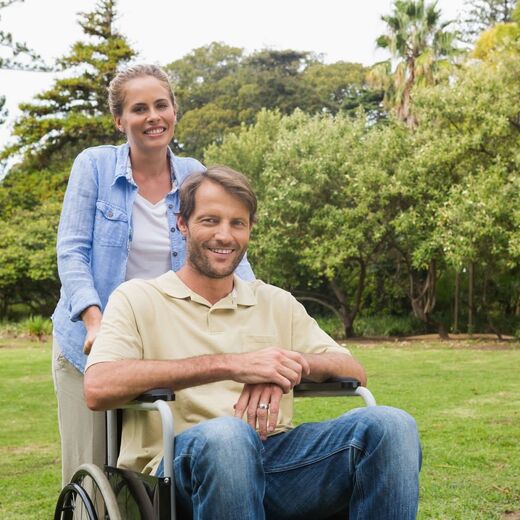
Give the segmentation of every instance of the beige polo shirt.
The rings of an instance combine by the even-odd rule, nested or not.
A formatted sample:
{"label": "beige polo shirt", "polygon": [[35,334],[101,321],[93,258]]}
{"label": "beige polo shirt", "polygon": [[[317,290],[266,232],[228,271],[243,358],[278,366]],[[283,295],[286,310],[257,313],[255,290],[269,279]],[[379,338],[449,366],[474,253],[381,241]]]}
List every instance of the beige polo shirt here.
{"label": "beige polo shirt", "polygon": [[[260,281],[246,282],[235,276],[233,292],[213,305],[187,287],[171,270],[157,279],[149,280],[133,280],[123,283],[112,295],[105,310],[102,326],[88,359],[87,368],[97,363],[126,359],[169,360],[212,354],[248,352],[274,346],[306,353],[337,352],[349,356],[348,351],[334,342],[306,312],[303,306],[288,292]],[[171,404],[176,434],[203,421],[217,417],[233,415],[233,408],[244,385],[233,381],[222,381],[176,391],[176,400]],[[157,412],[145,413],[128,410],[124,412],[121,454],[117,465],[147,473],[154,472],[162,456],[162,442],[160,420]],[[292,393],[283,396],[275,434],[292,427]]]}

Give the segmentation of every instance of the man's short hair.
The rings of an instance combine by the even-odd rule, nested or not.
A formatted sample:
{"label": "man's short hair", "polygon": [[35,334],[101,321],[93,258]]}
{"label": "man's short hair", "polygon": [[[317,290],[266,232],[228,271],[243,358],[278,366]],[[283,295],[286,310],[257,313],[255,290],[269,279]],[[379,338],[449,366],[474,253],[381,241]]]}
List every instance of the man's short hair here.
{"label": "man's short hair", "polygon": [[205,181],[211,181],[221,186],[226,192],[240,200],[248,208],[251,225],[256,221],[257,199],[255,194],[248,180],[243,174],[232,169],[226,166],[211,166],[206,171],[194,173],[188,176],[182,184],[180,188],[180,214],[187,223],[195,208],[195,195],[200,185]]}

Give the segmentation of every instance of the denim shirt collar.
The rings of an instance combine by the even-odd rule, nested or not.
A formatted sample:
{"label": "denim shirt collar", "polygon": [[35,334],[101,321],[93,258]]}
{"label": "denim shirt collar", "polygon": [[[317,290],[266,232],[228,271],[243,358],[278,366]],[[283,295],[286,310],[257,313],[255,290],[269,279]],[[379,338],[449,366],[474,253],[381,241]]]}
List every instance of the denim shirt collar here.
{"label": "denim shirt collar", "polygon": [[[136,185],[131,173],[130,150],[129,143],[128,142],[118,148],[115,169],[115,174],[112,186],[116,184],[120,178],[124,178],[131,184]],[[167,153],[170,165],[172,188],[171,192],[175,192],[178,186],[175,171],[175,157],[169,146],[167,149]]]}
{"label": "denim shirt collar", "polygon": [[130,150],[129,144],[125,142],[125,144],[117,149],[116,163],[115,170],[114,180],[112,186],[116,184],[119,178],[123,177],[129,180],[127,176],[128,168],[129,164]]}

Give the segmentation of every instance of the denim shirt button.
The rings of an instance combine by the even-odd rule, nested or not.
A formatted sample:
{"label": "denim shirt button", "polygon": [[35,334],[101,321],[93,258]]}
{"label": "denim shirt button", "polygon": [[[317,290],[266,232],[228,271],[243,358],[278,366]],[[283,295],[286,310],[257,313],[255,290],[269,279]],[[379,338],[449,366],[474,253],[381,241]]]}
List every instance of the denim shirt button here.
{"label": "denim shirt button", "polygon": [[173,251],[172,254],[172,256],[176,257],[178,254],[176,251]]}
{"label": "denim shirt button", "polygon": [[173,204],[168,204],[168,209],[173,209]]}
{"label": "denim shirt button", "polygon": [[111,211],[110,210],[107,214],[109,218],[112,218],[113,216],[113,212]]}
{"label": "denim shirt button", "polygon": [[171,227],[170,230],[173,234],[176,230],[176,228],[175,227]]}

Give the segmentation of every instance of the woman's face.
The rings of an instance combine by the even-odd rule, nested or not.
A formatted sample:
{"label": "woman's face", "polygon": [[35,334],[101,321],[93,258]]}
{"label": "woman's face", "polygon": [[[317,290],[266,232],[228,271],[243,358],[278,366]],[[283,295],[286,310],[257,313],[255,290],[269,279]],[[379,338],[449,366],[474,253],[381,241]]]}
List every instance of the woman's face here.
{"label": "woman's face", "polygon": [[176,113],[170,98],[169,90],[159,80],[152,76],[143,76],[128,81],[125,85],[125,96],[122,115],[115,118],[116,126],[126,134],[131,149],[147,153],[155,149],[162,150],[167,146],[173,137],[176,118]]}

